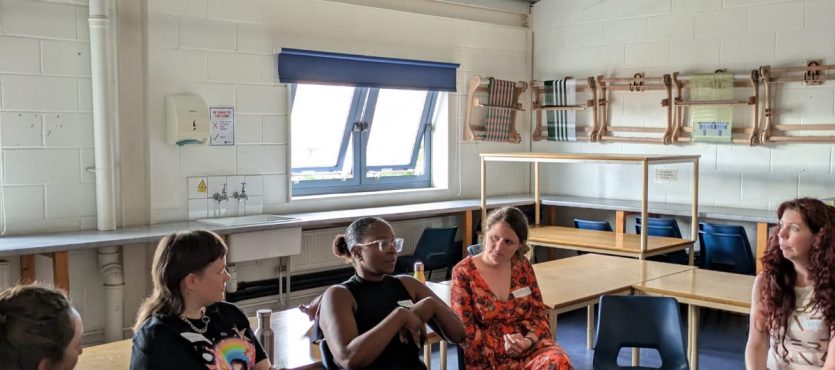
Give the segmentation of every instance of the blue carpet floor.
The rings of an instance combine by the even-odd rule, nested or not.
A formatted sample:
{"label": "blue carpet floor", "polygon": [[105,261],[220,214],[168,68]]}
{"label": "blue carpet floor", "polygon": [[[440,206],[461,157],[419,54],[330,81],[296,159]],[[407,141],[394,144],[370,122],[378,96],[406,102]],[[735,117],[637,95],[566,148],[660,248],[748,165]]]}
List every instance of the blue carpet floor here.
{"label": "blue carpet floor", "polygon": [[[744,351],[747,338],[748,316],[703,309],[701,317],[699,355],[700,369],[704,370],[725,369],[744,369]],[[592,366],[594,351],[585,348],[586,323],[586,309],[581,309],[559,315],[558,325],[558,342],[568,353],[576,370],[591,370]],[[656,351],[642,350],[641,357],[641,366],[660,367],[660,359]],[[448,352],[448,370],[457,369],[457,349],[451,345]],[[619,363],[628,365],[631,360],[631,353],[627,350],[623,350],[619,359]],[[682,324],[682,331],[686,339],[686,307],[682,306],[681,312]],[[438,349],[436,345],[433,355],[432,369],[439,369]]]}

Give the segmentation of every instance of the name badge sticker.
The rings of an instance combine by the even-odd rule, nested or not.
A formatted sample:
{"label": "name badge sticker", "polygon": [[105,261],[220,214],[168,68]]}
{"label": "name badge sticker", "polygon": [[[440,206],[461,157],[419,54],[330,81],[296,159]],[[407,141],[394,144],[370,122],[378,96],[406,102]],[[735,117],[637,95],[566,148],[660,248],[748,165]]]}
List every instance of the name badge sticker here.
{"label": "name badge sticker", "polygon": [[520,298],[525,297],[532,294],[530,287],[525,287],[516,290],[512,292],[512,295],[516,298]]}

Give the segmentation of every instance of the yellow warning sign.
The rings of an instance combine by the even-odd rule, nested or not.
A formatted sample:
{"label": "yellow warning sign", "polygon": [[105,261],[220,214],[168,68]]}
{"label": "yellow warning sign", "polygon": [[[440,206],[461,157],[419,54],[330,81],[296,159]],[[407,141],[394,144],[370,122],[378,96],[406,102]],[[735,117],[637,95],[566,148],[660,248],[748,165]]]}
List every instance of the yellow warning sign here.
{"label": "yellow warning sign", "polygon": [[207,191],[207,186],[204,180],[201,180],[197,188],[197,191],[200,193],[206,193]]}

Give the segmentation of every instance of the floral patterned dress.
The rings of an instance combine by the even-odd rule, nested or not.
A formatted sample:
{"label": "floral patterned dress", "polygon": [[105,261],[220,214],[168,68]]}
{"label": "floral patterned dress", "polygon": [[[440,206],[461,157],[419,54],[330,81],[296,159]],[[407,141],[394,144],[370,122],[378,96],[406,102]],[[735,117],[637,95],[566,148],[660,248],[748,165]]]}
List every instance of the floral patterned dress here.
{"label": "floral patterned dress", "polygon": [[[462,320],[466,329],[467,337],[461,345],[464,351],[467,369],[483,370],[574,370],[565,351],[552,338],[546,311],[531,263],[522,257],[512,259],[510,295],[503,300],[497,298],[478,270],[472,257],[467,257],[456,265],[452,274],[453,287],[451,294],[451,302],[452,308]],[[520,357],[512,357],[505,351],[503,335],[517,333],[523,336],[533,332],[540,339],[533,348]]]}

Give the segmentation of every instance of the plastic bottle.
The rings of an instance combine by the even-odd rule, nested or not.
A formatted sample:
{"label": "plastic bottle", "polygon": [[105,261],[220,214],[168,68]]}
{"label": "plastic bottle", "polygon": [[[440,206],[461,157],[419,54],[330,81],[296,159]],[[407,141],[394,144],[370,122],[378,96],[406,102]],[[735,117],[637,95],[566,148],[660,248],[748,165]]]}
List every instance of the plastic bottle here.
{"label": "plastic bottle", "polygon": [[258,340],[267,354],[270,361],[272,364],[274,361],[274,333],[270,325],[272,311],[268,309],[261,309],[256,311],[258,326],[255,331],[255,335]]}
{"label": "plastic bottle", "polygon": [[422,262],[416,262],[414,265],[414,278],[421,282],[421,283],[425,283],[426,279],[424,273],[424,266]]}

